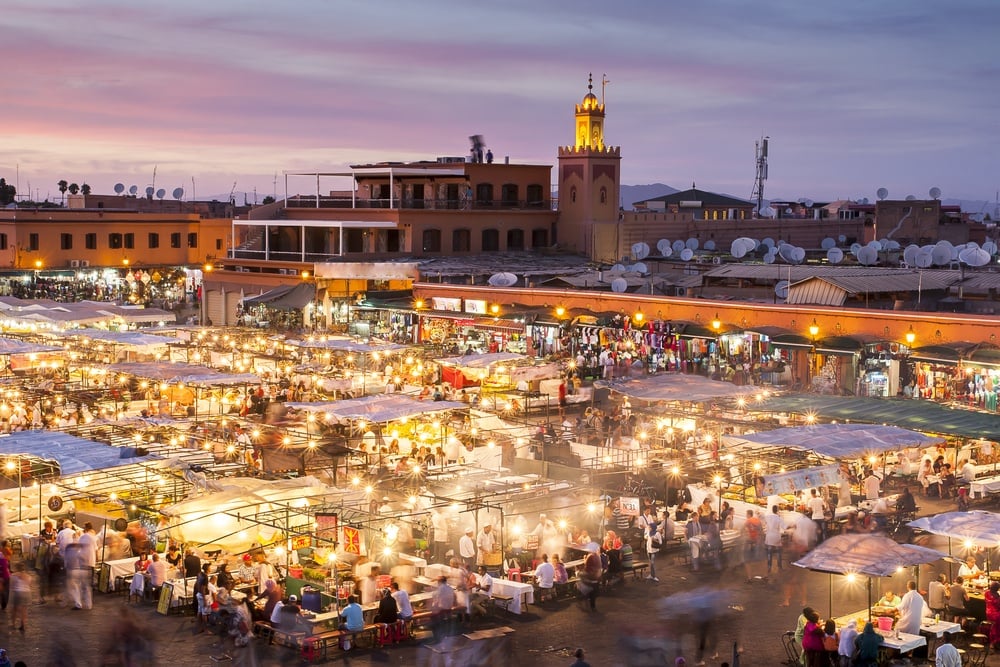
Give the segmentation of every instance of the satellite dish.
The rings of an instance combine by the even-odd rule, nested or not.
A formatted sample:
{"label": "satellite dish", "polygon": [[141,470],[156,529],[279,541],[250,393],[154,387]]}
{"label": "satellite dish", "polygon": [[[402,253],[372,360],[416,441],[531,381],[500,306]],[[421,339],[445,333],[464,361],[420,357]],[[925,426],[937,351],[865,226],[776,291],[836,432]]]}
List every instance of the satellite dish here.
{"label": "satellite dish", "polygon": [[667,258],[671,257],[673,254],[673,249],[668,244],[668,246],[664,248],[661,252],[662,257]]}
{"label": "satellite dish", "polygon": [[773,264],[775,260],[776,255],[773,251],[765,254],[763,258],[764,263],[769,264]]}
{"label": "satellite dish", "polygon": [[863,197],[860,202],[860,203],[864,205],[868,205],[869,204],[869,200],[867,197]]}
{"label": "satellite dish", "polygon": [[648,244],[644,242],[640,242],[633,244],[631,248],[633,256],[638,260],[646,259],[650,252],[650,248]]}
{"label": "satellite dish", "polygon": [[708,251],[714,251],[716,248],[716,244],[714,240],[708,240],[704,245],[704,249]]}
{"label": "satellite dish", "polygon": [[617,293],[621,293],[625,292],[628,286],[627,281],[623,278],[615,278],[611,283],[611,287],[612,291]]}
{"label": "satellite dish", "polygon": [[681,260],[688,262],[693,258],[694,254],[693,250],[689,248],[686,248],[681,251],[680,256]]}
{"label": "satellite dish", "polygon": [[873,248],[877,252],[883,251],[883,246],[882,242],[876,240],[872,240],[865,246]]}
{"label": "satellite dish", "polygon": [[656,245],[658,251],[664,256],[669,256],[666,251],[671,248],[671,242],[667,239],[660,239]]}
{"label": "satellite dish", "polygon": [[645,274],[649,273],[648,267],[645,263],[641,262],[637,262],[637,263],[631,266],[630,269],[632,271],[641,274]]}
{"label": "satellite dish", "polygon": [[901,246],[899,242],[895,240],[891,239],[887,239],[882,241],[883,248],[886,250],[895,251],[899,250]]}
{"label": "satellite dish", "polygon": [[685,248],[693,250],[697,250],[699,246],[699,242],[697,238],[691,238],[688,239],[685,243]]}
{"label": "satellite dish", "polygon": [[162,188],[157,190],[155,194],[157,198],[161,200],[165,197],[166,193],[165,189]]}
{"label": "satellite dish", "polygon": [[684,241],[680,240],[675,240],[672,245],[672,248],[675,253],[679,253],[683,251],[686,246]]}
{"label": "satellite dish", "polygon": [[154,193],[154,189],[151,185],[145,188],[145,193],[147,197],[152,197]]}
{"label": "satellite dish", "polygon": [[798,264],[802,263],[805,259],[806,255],[804,248],[800,247],[794,247],[793,252],[793,259],[794,263]]}
{"label": "satellite dish", "polygon": [[784,212],[787,215],[791,215],[793,211],[792,210],[790,207],[787,207]]}
{"label": "satellite dish", "polygon": [[775,247],[775,241],[770,237],[766,237],[761,240],[760,245],[766,246],[769,250]]}
{"label": "satellite dish", "polygon": [[812,208],[814,205],[814,201],[808,198],[801,202],[807,208]]}
{"label": "satellite dish", "polygon": [[910,244],[904,249],[903,254],[903,260],[906,264],[911,265],[915,265],[916,256],[920,251],[920,247],[914,244]]}
{"label": "satellite dish", "polygon": [[496,287],[510,287],[516,284],[518,280],[517,276],[514,274],[506,272],[500,272],[492,275],[488,280],[488,285]]}
{"label": "satellite dish", "polygon": [[878,260],[878,252],[873,246],[864,246],[858,250],[858,252],[856,256],[859,263],[865,266],[871,266],[877,264]]}
{"label": "satellite dish", "polygon": [[953,248],[950,245],[946,247],[939,245],[935,246],[931,253],[933,264],[937,266],[943,266],[949,264],[952,260],[952,252]]}
{"label": "satellite dish", "polygon": [[959,254],[959,260],[971,267],[979,267],[988,264],[991,260],[991,255],[983,249],[978,248],[967,248]]}
{"label": "satellite dish", "polygon": [[876,190],[876,195],[879,200],[885,200],[888,195],[888,191],[885,187],[881,187]]}
{"label": "satellite dish", "polygon": [[907,195],[905,198],[906,201],[915,201],[916,199],[916,197],[915,196],[911,194],[912,195]]}
{"label": "satellite dish", "polygon": [[842,244],[846,242],[847,238],[845,234],[840,234],[838,237],[838,243]]}
{"label": "satellite dish", "polygon": [[843,249],[838,248],[834,247],[827,250],[827,261],[832,264],[837,264],[841,263],[844,257]]}
{"label": "satellite dish", "polygon": [[982,249],[990,254],[991,256],[997,254],[998,247],[996,243],[992,241],[987,241],[982,244]]}
{"label": "satellite dish", "polygon": [[939,199],[942,193],[941,189],[935,186],[930,188],[929,193],[931,199]]}
{"label": "satellite dish", "polygon": [[915,255],[914,264],[919,268],[929,268],[933,263],[933,256],[930,251],[922,250]]}
{"label": "satellite dish", "polygon": [[609,270],[609,272],[614,273],[623,273],[626,271],[626,267],[622,264],[616,262]]}
{"label": "satellite dish", "polygon": [[863,246],[859,243],[855,242],[850,247],[850,251],[853,256],[857,257],[859,252]]}
{"label": "satellite dish", "polygon": [[131,185],[128,191],[130,195],[136,195],[138,191],[138,189],[137,185]]}
{"label": "satellite dish", "polygon": [[738,259],[743,258],[746,254],[746,248],[741,239],[734,239],[731,244],[730,253],[733,257]]}
{"label": "satellite dish", "polygon": [[832,237],[827,237],[822,240],[821,245],[822,250],[828,250],[837,246],[836,242]]}
{"label": "satellite dish", "polygon": [[795,247],[790,244],[785,244],[780,246],[778,250],[778,255],[784,260],[789,263],[795,263]]}
{"label": "satellite dish", "polygon": [[766,206],[760,210],[760,216],[768,218],[773,218],[776,212],[772,207]]}
{"label": "satellite dish", "polygon": [[779,280],[775,285],[774,290],[777,297],[783,299],[787,298],[789,287],[790,284],[788,280]]}
{"label": "satellite dish", "polygon": [[115,193],[120,195],[121,194],[125,191],[125,187],[123,183],[116,183],[114,187],[114,191]]}
{"label": "satellite dish", "polygon": [[175,200],[179,200],[183,197],[184,191],[182,187],[177,187],[172,191],[172,196]]}

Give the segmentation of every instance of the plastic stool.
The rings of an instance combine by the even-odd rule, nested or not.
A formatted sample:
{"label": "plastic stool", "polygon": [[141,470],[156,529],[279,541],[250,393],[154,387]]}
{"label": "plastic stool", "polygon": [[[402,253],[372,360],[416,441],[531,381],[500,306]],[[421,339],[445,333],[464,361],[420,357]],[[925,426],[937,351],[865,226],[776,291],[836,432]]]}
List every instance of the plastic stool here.
{"label": "plastic stool", "polygon": [[518,568],[515,568],[508,570],[507,574],[508,580],[513,581],[520,582],[522,581],[521,576],[521,570]]}

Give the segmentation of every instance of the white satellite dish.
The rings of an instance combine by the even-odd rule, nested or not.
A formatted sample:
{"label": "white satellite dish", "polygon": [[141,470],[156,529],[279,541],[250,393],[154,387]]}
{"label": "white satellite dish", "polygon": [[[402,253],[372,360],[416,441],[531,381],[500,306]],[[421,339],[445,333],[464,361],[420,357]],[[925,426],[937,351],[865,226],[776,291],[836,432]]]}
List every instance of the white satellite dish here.
{"label": "white satellite dish", "polygon": [[980,267],[990,263],[991,259],[991,255],[980,248],[967,248],[960,253],[959,260],[971,267]]}
{"label": "white satellite dish", "polygon": [[827,250],[827,261],[832,264],[837,264],[841,263],[844,257],[843,249],[834,247]]}
{"label": "white satellite dish", "polygon": [[788,280],[779,280],[775,285],[774,290],[777,297],[783,299],[787,298],[788,293],[790,284]]}
{"label": "white satellite dish", "polygon": [[866,266],[876,265],[878,261],[878,252],[873,246],[865,246],[860,248],[856,256],[859,263]]}
{"label": "white satellite dish", "polygon": [[847,238],[845,234],[840,234],[838,237],[838,243],[842,244],[846,242]]}
{"label": "white satellite dish", "polygon": [[859,252],[863,246],[859,243],[855,242],[850,247],[850,251],[853,256],[857,257]]}
{"label": "white satellite dish", "polygon": [[930,188],[929,193],[931,199],[939,199],[942,193],[941,189],[935,186]]}
{"label": "white satellite dish", "polygon": [[694,256],[694,252],[691,248],[686,248],[681,251],[680,256],[681,260],[687,262],[691,260]]}
{"label": "white satellite dish", "polygon": [[996,243],[992,241],[987,241],[982,244],[982,249],[990,254],[991,256],[997,254],[998,247]]}
{"label": "white satellite dish", "polygon": [[623,278],[615,278],[611,283],[611,287],[612,291],[617,293],[621,293],[625,292],[628,286],[627,281]]}
{"label": "white satellite dish", "polygon": [[743,258],[746,254],[746,248],[740,239],[734,239],[731,244],[730,253],[733,257],[738,259]]}
{"label": "white satellite dish", "polygon": [[929,268],[933,263],[933,256],[931,251],[922,250],[915,255],[914,264],[919,268]]}
{"label": "white satellite dish", "polygon": [[883,246],[882,242],[876,240],[872,240],[865,246],[873,248],[877,252],[883,251]]}
{"label": "white satellite dish", "polygon": [[518,280],[517,276],[514,273],[502,272],[491,275],[488,281],[488,285],[496,287],[510,287],[516,284]]}
{"label": "white satellite dish", "polygon": [[671,248],[671,242],[667,239],[660,239],[656,245],[658,251],[664,256],[669,256],[666,251]]}
{"label": "white satellite dish", "polygon": [[691,238],[687,239],[685,243],[685,248],[692,250],[697,250],[699,247],[699,242],[697,238]]}
{"label": "white satellite dish", "polygon": [[637,262],[637,263],[631,266],[630,269],[632,271],[641,274],[645,274],[649,273],[648,267],[645,263],[641,262]]}
{"label": "white satellite dish", "polygon": [[775,241],[769,237],[765,237],[760,241],[760,245],[766,246],[769,249],[773,249],[775,246]]}
{"label": "white satellite dish", "polygon": [[937,266],[943,266],[949,264],[952,260],[952,253],[953,247],[949,246],[947,247],[936,245],[931,253],[933,264]]}
{"label": "white satellite dish", "polygon": [[775,261],[776,255],[773,251],[765,254],[763,258],[764,263],[769,264],[773,264]]}
{"label": "white satellite dish", "polygon": [[704,249],[710,251],[714,251],[716,248],[716,244],[714,240],[708,240],[704,245]]}
{"label": "white satellite dish", "polygon": [[828,250],[837,246],[835,239],[827,237],[822,240],[821,245],[822,250]]}
{"label": "white satellite dish", "polygon": [[662,257],[667,258],[671,257],[673,254],[673,249],[668,244],[668,246],[664,248],[661,252]]}
{"label": "white satellite dish", "polygon": [[128,190],[129,194],[133,196],[137,194],[138,190],[138,186],[136,185],[131,185]]}
{"label": "white satellite dish", "polygon": [[116,183],[114,187],[114,191],[115,193],[120,195],[121,194],[125,191],[125,187],[123,183]]}
{"label": "white satellite dish", "polygon": [[675,240],[672,245],[672,248],[675,253],[679,253],[683,251],[686,246],[684,241],[680,240]]}
{"label": "white satellite dish", "polygon": [[794,247],[793,252],[793,260],[795,264],[800,264],[805,260],[806,254],[805,249],[801,247]]}
{"label": "white satellite dish", "polygon": [[915,196],[911,194],[912,195],[907,195],[905,198],[906,201],[915,201],[916,199],[916,197]]}
{"label": "white satellite dish", "polygon": [[641,260],[647,258],[650,252],[650,246],[644,242],[639,242],[632,245],[631,250],[632,250],[632,254],[637,260]]}
{"label": "white satellite dish", "polygon": [[790,207],[786,207],[785,211],[783,212],[787,215],[791,215],[793,211],[792,210]]}
{"label": "white satellite dish", "polygon": [[812,208],[814,205],[814,201],[810,199],[806,198],[802,203],[806,208]]}
{"label": "white satellite dish", "polygon": [[898,241],[892,239],[882,240],[883,249],[891,251],[897,251],[902,247]]}
{"label": "white satellite dish", "polygon": [[162,188],[157,190],[155,194],[157,198],[161,200],[165,197],[166,193],[165,189]]}
{"label": "white satellite dish", "polygon": [[776,210],[769,206],[767,206],[760,210],[760,216],[768,218],[773,218],[776,214]]}
{"label": "white satellite dish", "polygon": [[183,197],[184,191],[182,187],[177,187],[172,191],[172,196],[175,200],[179,200]]}
{"label": "white satellite dish", "polygon": [[915,259],[917,255],[920,251],[920,247],[914,244],[910,244],[904,249],[903,254],[903,260],[906,264],[911,265],[915,265]]}
{"label": "white satellite dish", "polygon": [[888,191],[885,187],[881,187],[876,190],[876,195],[879,200],[885,200],[888,195]]}
{"label": "white satellite dish", "polygon": [[784,260],[789,263],[795,263],[795,247],[790,244],[782,244],[778,249],[778,255]]}
{"label": "white satellite dish", "polygon": [[148,186],[145,190],[145,195],[150,198],[152,197],[154,193],[154,189],[152,186]]}
{"label": "white satellite dish", "polygon": [[614,273],[622,273],[626,271],[626,267],[619,263],[615,263],[609,270],[609,272]]}

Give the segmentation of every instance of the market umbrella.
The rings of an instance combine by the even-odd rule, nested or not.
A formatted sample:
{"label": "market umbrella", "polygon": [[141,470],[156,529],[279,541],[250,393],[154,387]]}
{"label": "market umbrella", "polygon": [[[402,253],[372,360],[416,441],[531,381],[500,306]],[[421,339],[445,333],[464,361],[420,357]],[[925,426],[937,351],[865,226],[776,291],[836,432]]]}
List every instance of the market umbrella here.
{"label": "market umbrella", "polygon": [[[987,547],[987,560],[989,555],[989,548],[996,547],[1000,542],[1000,514],[982,510],[948,512],[932,516],[922,517],[906,524],[910,527],[934,534],[949,537],[949,552],[951,538],[961,539],[967,546]],[[986,566],[988,571],[990,567],[988,560]]]}
{"label": "market umbrella", "polygon": [[909,544],[899,544],[886,536],[875,534],[844,534],[829,538],[793,564],[806,569],[840,575],[864,575],[868,577],[867,586],[869,617],[871,621],[871,605],[872,577],[892,576],[899,568],[929,563],[945,558],[946,555],[936,550]]}

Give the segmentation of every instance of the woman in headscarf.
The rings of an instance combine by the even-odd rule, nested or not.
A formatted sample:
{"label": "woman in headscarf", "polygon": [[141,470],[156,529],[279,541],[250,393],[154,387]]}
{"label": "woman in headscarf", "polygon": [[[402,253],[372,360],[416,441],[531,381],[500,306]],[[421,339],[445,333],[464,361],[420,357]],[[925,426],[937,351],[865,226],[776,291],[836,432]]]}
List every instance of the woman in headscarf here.
{"label": "woman in headscarf", "polygon": [[988,589],[985,594],[986,617],[991,623],[989,640],[994,650],[1000,649],[1000,582],[992,581]]}
{"label": "woman in headscarf", "polygon": [[875,632],[872,622],[866,623],[863,631],[855,640],[855,644],[857,652],[854,663],[855,667],[877,667],[879,650],[884,641],[883,637]]}

